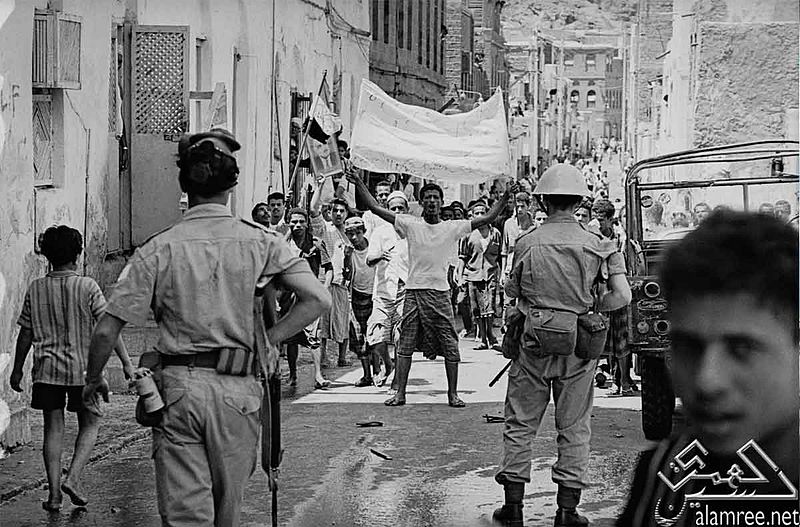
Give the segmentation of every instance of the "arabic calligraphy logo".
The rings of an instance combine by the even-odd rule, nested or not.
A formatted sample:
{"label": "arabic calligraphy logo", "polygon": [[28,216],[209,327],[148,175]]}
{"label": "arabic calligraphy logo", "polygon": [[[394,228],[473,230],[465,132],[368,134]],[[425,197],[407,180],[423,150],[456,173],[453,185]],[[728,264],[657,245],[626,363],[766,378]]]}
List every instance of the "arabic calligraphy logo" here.
{"label": "arabic calligraphy logo", "polygon": [[[656,502],[654,517],[660,527],[670,527],[676,523],[686,510],[688,502],[707,500],[798,500],[798,490],[783,472],[752,438],[751,440],[737,450],[737,455],[745,469],[738,463],[733,463],[726,473],[727,477],[721,476],[719,471],[705,473],[701,472],[707,465],[705,458],[709,453],[699,440],[694,440],[676,455],[668,465],[674,479],[682,473],[686,474],[675,483],[660,470],[658,473],[659,478],[673,494],[681,495],[680,504],[670,503],[667,507],[667,515],[661,513],[662,497]],[[782,484],[786,492],[778,493],[758,493],[758,486],[773,483],[774,479],[766,478],[753,460],[759,460],[768,466]],[[682,488],[693,481],[702,483],[699,491],[688,493]]]}

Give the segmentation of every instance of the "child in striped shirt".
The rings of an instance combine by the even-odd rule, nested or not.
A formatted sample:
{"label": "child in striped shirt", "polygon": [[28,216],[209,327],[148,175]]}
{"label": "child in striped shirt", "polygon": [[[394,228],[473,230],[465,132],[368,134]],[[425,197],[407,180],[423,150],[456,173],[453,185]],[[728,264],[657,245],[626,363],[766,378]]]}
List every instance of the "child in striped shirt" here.
{"label": "child in striped shirt", "polygon": [[[85,408],[82,402],[82,393],[92,331],[97,320],[105,310],[106,302],[98,284],[92,278],[80,276],[77,271],[77,260],[82,250],[82,237],[78,230],[62,225],[47,229],[40,238],[40,249],[50,262],[52,270],[44,277],[33,281],[28,288],[18,323],[20,330],[16,345],[15,361],[10,380],[11,388],[20,393],[24,363],[32,345],[35,349],[32,373],[32,408],[42,410],[44,421],[43,455],[49,486],[49,497],[42,505],[44,509],[53,512],[60,510],[63,490],[75,506],[85,506],[88,502],[80,483],[80,476],[95,444],[99,427],[99,418]],[[78,416],[78,432],[71,464],[66,479],[61,483],[61,459],[63,444],[65,407]],[[121,338],[116,347],[126,378],[131,378],[133,367]]]}

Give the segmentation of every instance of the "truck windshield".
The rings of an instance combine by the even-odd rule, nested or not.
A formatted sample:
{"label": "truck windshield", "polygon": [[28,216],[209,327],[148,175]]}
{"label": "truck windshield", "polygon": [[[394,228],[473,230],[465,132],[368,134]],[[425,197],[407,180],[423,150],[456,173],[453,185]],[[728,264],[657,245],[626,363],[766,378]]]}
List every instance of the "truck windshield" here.
{"label": "truck windshield", "polygon": [[714,210],[721,208],[764,213],[781,217],[788,222],[796,219],[798,212],[798,184],[770,180],[770,160],[733,163],[714,163],[691,165],[679,165],[641,170],[638,180],[642,235],[644,241],[679,239],[698,225]]}

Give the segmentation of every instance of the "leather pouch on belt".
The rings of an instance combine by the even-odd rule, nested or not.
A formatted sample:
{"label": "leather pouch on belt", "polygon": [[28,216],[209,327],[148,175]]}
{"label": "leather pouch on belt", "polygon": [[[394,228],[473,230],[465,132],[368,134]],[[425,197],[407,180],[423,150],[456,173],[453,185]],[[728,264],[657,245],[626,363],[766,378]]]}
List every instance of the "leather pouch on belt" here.
{"label": "leather pouch on belt", "polygon": [[578,358],[586,360],[593,360],[598,358],[602,353],[604,349],[608,331],[608,317],[600,313],[595,313],[591,312],[578,317],[578,322],[577,343],[575,353]]}
{"label": "leather pouch on belt", "polygon": [[219,358],[216,367],[217,373],[227,375],[246,376],[254,373],[254,353],[248,350],[241,348],[224,348],[219,350]]}
{"label": "leather pouch on belt", "polygon": [[525,329],[523,337],[523,345],[527,350],[533,340],[538,340],[540,350],[530,350],[540,354],[555,355],[571,355],[575,349],[577,336],[577,315],[573,313],[548,309],[530,308],[525,320]]}

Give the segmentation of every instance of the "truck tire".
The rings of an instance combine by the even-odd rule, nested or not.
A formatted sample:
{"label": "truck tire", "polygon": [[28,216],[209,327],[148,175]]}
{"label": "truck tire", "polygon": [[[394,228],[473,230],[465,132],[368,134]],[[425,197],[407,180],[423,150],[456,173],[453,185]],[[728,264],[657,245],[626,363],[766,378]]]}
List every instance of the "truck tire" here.
{"label": "truck tire", "polygon": [[663,357],[646,356],[641,358],[642,394],[642,428],[646,439],[654,441],[666,438],[670,435],[672,428],[673,414],[675,407],[675,395],[667,366]]}

